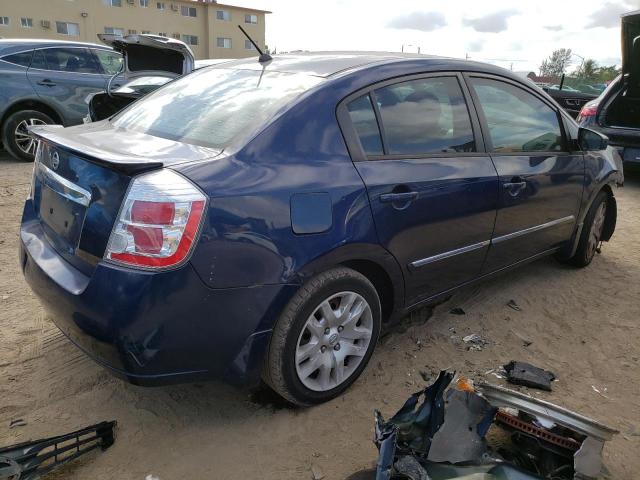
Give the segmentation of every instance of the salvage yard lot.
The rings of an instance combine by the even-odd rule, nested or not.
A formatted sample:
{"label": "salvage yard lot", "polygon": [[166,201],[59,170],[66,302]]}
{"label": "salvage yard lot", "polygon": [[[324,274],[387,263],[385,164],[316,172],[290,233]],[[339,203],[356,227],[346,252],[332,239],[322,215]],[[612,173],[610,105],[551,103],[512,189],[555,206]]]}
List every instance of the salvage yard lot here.
{"label": "salvage yard lot", "polygon": [[[47,317],[21,276],[17,259],[18,230],[23,201],[28,192],[32,165],[14,161],[0,150],[0,326],[0,446],[66,432],[104,420],[118,420],[116,444],[104,453],[90,454],[48,478],[143,480],[149,473],[163,480],[184,478],[249,479],[312,479],[311,466],[329,479],[341,479],[374,463],[377,452],[372,442],[373,410],[378,407],[387,418],[398,409],[408,395],[424,387],[420,371],[433,376],[442,368],[453,369],[476,380],[505,383],[488,372],[512,360],[527,361],[557,373],[552,393],[532,391],[536,396],[583,413],[621,431],[605,448],[604,459],[612,479],[637,479],[640,468],[640,323],[640,175],[628,175],[626,187],[617,191],[619,215],[617,232],[590,267],[580,270],[559,265],[552,259],[545,259],[491,281],[464,290],[433,311],[419,311],[383,339],[362,378],[343,396],[326,404],[306,410],[284,408],[269,394],[253,395],[216,383],[150,388],[136,387],[115,379],[69,344]],[[462,338],[476,332],[489,342],[481,351],[468,350]],[[27,425],[9,428],[11,420],[23,419]],[[521,306],[520,312],[506,306],[511,299]],[[449,314],[453,307],[463,308],[465,315]],[[533,342],[525,348],[523,339]]]}

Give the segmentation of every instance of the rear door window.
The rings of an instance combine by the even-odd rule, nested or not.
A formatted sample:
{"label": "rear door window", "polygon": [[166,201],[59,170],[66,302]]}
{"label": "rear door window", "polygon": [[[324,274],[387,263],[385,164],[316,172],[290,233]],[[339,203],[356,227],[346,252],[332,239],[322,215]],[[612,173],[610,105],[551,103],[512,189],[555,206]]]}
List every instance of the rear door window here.
{"label": "rear door window", "polygon": [[364,150],[367,155],[384,155],[380,133],[370,96],[366,94],[352,101],[347,105],[347,109],[352,122]]}
{"label": "rear door window", "polygon": [[4,61],[25,67],[29,67],[31,60],[33,52],[32,50],[26,52],[22,52],[2,57]]}
{"label": "rear door window", "polygon": [[373,94],[380,112],[387,153],[393,155],[413,155],[464,152],[475,152],[476,148],[468,110],[460,85],[456,77],[439,77],[421,79],[394,84],[375,90]]}
{"label": "rear door window", "polygon": [[114,51],[103,50],[99,49],[92,49],[93,52],[98,60],[103,73],[109,75],[113,75],[117,73],[121,70],[123,61],[122,56],[118,53]]}
{"label": "rear door window", "polygon": [[46,63],[46,69],[50,70],[59,71],[81,73],[88,73],[97,74],[101,72],[96,60],[89,50],[85,48],[49,48],[43,50]]}
{"label": "rear door window", "polygon": [[562,150],[564,144],[557,112],[537,97],[523,89],[502,81],[484,78],[472,78],[471,83],[477,95],[489,129],[493,152],[502,153],[546,151],[555,151]]}

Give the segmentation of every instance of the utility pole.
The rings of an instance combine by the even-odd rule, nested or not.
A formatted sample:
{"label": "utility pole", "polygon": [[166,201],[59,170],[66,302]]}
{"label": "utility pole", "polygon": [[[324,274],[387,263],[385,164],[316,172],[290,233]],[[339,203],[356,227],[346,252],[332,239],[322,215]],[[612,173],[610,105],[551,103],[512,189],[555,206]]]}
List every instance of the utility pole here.
{"label": "utility pole", "polygon": [[468,53],[465,53],[465,59],[467,60],[471,57],[469,57]]}

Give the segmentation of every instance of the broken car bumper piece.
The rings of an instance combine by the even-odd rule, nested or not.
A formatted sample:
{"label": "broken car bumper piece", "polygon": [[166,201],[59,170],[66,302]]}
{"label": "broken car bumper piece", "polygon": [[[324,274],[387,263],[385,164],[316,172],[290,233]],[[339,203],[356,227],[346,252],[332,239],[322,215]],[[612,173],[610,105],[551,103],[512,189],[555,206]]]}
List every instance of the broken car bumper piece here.
{"label": "broken car bumper piece", "polygon": [[105,450],[114,443],[114,433],[115,421],[101,423],[63,435],[34,441],[30,441],[6,447],[0,447],[0,480],[34,480],[55,468],[97,448]]}
{"label": "broken car bumper piece", "polygon": [[379,412],[375,412],[375,443],[379,450],[376,480],[404,479],[415,480],[478,480],[593,479],[598,477],[602,468],[601,454],[604,445],[617,431],[572,411],[512,390],[487,384],[478,385],[475,390],[460,389],[461,382],[449,387],[455,374],[443,370],[433,384],[412,395],[390,420],[385,421]]}

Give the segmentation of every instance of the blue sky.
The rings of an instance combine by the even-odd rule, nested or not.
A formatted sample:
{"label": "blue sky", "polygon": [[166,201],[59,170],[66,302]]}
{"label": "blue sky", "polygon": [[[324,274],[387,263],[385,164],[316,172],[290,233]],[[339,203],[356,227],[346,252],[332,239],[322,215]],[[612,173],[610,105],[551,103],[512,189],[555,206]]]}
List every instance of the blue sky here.
{"label": "blue sky", "polygon": [[640,0],[521,0],[516,2],[507,0],[469,0],[433,1],[399,0],[381,2],[360,0],[330,0],[318,1],[290,0],[229,0],[231,4],[253,7],[272,11],[267,20],[267,45],[280,51],[301,50],[369,50],[400,51],[404,45],[405,51],[426,53],[485,61],[518,71],[531,70],[537,71],[541,61],[557,48],[571,48],[577,55],[573,56],[573,68],[579,66],[582,57],[593,58],[601,64],[620,64],[620,36],[619,17],[621,13],[640,9]]}

